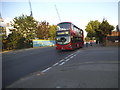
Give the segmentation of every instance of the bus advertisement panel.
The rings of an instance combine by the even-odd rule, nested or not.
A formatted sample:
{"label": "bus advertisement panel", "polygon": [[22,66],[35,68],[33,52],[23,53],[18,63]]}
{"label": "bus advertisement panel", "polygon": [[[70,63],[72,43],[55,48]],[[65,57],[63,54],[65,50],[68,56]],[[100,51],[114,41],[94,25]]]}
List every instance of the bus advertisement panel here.
{"label": "bus advertisement panel", "polygon": [[40,47],[51,46],[55,46],[55,40],[33,40],[33,47]]}

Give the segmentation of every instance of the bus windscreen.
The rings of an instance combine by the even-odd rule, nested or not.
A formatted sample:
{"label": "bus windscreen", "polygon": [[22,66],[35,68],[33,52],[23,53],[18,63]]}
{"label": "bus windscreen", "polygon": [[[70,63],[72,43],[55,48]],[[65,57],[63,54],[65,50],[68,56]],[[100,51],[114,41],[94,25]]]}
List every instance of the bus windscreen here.
{"label": "bus windscreen", "polygon": [[70,23],[61,23],[57,25],[57,30],[69,30],[70,28]]}

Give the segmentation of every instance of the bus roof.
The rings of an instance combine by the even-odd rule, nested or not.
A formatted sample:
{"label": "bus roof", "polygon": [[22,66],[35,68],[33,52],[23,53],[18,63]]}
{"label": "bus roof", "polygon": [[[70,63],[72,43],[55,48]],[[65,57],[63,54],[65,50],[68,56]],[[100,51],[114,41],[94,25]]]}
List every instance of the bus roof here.
{"label": "bus roof", "polygon": [[72,22],[61,22],[56,25],[64,23],[68,23],[72,24]]}

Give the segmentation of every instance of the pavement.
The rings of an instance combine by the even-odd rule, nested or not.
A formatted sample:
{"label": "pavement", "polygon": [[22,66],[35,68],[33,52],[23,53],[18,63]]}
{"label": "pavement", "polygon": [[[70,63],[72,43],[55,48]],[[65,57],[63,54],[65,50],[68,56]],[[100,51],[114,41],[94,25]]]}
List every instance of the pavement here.
{"label": "pavement", "polygon": [[64,58],[58,62],[47,68],[45,70],[36,72],[28,75],[20,79],[7,87],[8,88],[118,88],[118,66],[120,63],[118,60],[118,47],[107,47],[95,46],[93,47],[89,47],[81,49],[80,49]]}

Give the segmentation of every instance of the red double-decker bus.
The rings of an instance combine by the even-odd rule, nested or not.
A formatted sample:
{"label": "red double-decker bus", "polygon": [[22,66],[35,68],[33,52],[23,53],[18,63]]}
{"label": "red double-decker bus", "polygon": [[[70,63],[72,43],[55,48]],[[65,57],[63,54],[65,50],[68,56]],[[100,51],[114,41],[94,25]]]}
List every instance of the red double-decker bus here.
{"label": "red double-decker bus", "polygon": [[84,45],[84,35],[83,30],[79,28],[70,22],[62,22],[58,24],[57,23],[56,38],[56,49],[59,50],[73,50],[77,48],[83,47]]}

